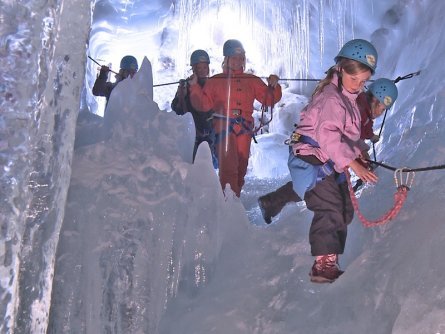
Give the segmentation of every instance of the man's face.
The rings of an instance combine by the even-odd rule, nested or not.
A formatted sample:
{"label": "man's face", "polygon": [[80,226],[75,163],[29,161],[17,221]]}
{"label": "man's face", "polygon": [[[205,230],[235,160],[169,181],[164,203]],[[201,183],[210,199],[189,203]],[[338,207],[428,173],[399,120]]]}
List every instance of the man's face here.
{"label": "man's face", "polygon": [[125,79],[125,78],[129,77],[132,78],[135,74],[137,71],[133,69],[121,69],[120,72],[121,77]]}
{"label": "man's face", "polygon": [[204,62],[202,62],[193,66],[193,71],[195,75],[199,78],[204,78],[208,77],[209,73],[209,64]]}
{"label": "man's face", "polygon": [[235,71],[243,70],[245,63],[245,61],[246,59],[244,54],[238,54],[228,57],[228,68]]}

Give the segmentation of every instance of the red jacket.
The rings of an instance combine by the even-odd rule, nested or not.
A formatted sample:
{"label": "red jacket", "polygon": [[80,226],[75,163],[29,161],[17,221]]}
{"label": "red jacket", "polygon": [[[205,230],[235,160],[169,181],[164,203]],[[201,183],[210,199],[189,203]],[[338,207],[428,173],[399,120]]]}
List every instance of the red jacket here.
{"label": "red jacket", "polygon": [[371,116],[371,112],[370,105],[368,101],[367,95],[365,92],[361,92],[358,96],[356,100],[361,116],[361,139],[370,139],[374,136],[373,127],[373,120]]}
{"label": "red jacket", "polygon": [[242,73],[233,73],[229,74],[225,73],[218,74],[208,79],[202,89],[198,84],[190,86],[190,100],[195,109],[206,111],[212,110],[218,115],[227,116],[230,118],[242,117],[247,121],[253,122],[252,116],[254,99],[263,104],[270,106],[279,101],[282,96],[281,86],[277,85],[274,89],[269,91],[268,86],[258,77],[254,75],[241,72]]}

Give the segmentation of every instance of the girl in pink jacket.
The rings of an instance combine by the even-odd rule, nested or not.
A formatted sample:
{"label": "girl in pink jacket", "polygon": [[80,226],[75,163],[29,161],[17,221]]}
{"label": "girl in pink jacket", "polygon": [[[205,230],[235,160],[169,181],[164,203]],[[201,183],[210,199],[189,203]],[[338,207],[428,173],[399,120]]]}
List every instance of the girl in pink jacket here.
{"label": "girl in pink jacket", "polygon": [[370,149],[360,137],[361,119],[356,99],[375,70],[377,62],[377,53],[373,45],[364,40],[354,39],[344,45],[335,59],[336,65],[329,69],[326,76],[315,89],[310,102],[302,112],[300,121],[292,137],[293,143],[289,158],[288,165],[292,179],[294,191],[305,200],[308,209],[314,212],[313,218],[309,234],[312,255],[316,257],[310,273],[311,281],[321,283],[335,281],[343,272],[338,267],[338,255],[344,252],[347,233],[347,226],[353,219],[353,209],[343,171],[347,168],[351,168],[359,178],[366,182],[377,183],[377,176],[365,167],[360,159],[363,151]]}
{"label": "girl in pink jacket", "polygon": [[[374,144],[380,139],[379,135],[374,134],[373,125],[375,119],[380,116],[390,108],[397,98],[398,94],[397,88],[393,80],[381,78],[376,80],[369,86],[367,91],[359,94],[356,100],[361,116],[361,133],[360,138],[363,140],[369,140]],[[293,190],[292,181],[289,182],[277,189],[258,198],[258,204],[266,224],[272,224],[272,218],[278,215],[287,203],[303,201]],[[361,152],[365,159],[369,159],[369,155],[365,152]],[[358,184],[356,183],[355,188]]]}

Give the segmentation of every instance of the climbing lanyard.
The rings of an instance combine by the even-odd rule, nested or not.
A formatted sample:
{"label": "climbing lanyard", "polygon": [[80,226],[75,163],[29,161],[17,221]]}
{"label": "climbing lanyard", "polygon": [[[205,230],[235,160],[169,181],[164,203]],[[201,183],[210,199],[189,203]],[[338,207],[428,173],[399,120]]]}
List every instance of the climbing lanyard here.
{"label": "climbing lanyard", "polygon": [[[269,124],[273,119],[273,108],[275,104],[275,102],[273,92],[274,88],[272,86],[268,86],[268,88],[265,95],[265,100],[264,98],[265,103],[262,104],[261,109],[260,125],[253,130],[253,134],[256,135],[260,129]],[[271,102],[270,105],[270,117],[265,123],[264,121],[265,117],[265,113],[268,112],[268,107],[266,103],[269,101],[269,97]],[[254,141],[255,139],[253,135]]]}
{"label": "climbing lanyard", "polygon": [[394,173],[394,179],[396,186],[396,192],[394,195],[394,204],[392,208],[380,218],[376,220],[372,221],[366,219],[359,209],[358,201],[355,195],[354,189],[352,186],[349,173],[348,168],[345,168],[345,172],[349,190],[350,197],[355,211],[364,226],[368,228],[385,224],[391,220],[395,218],[402,208],[407,197],[408,192],[412,185],[414,178],[414,172],[408,172],[404,180],[403,175],[403,169],[397,169]]}

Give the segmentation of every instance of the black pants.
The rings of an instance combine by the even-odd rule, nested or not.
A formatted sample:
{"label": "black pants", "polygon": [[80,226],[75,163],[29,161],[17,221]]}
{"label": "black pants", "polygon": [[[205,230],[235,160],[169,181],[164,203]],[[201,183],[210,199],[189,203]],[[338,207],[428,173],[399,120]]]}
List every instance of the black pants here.
{"label": "black pants", "polygon": [[305,194],[305,201],[308,209],[314,212],[314,215],[310,229],[309,238],[312,256],[316,256],[330,254],[343,254],[347,235],[347,225],[350,224],[353,218],[354,211],[349,193],[346,181],[337,185],[335,172],[320,182],[318,182],[314,188]]}
{"label": "black pants", "polygon": [[193,163],[195,160],[196,155],[199,145],[203,142],[207,142],[209,146],[211,152],[212,158],[212,163],[215,169],[219,168],[218,167],[218,161],[216,153],[215,144],[215,133],[213,129],[210,130],[205,132],[198,129],[196,129],[197,134],[195,139],[195,143],[193,151]]}

